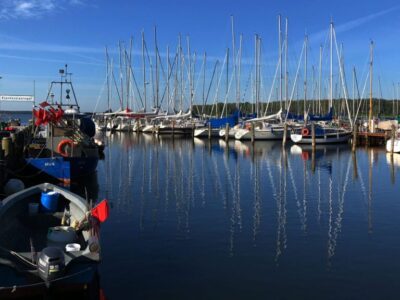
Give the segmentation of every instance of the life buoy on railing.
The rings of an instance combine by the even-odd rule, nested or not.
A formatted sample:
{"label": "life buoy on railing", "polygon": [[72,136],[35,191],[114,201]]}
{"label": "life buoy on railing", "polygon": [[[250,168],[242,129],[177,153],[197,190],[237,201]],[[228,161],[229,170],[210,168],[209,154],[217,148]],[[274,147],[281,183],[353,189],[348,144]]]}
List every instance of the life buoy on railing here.
{"label": "life buoy on railing", "polygon": [[57,151],[60,155],[64,157],[68,157],[69,155],[69,154],[66,150],[66,146],[70,146],[68,147],[73,148],[74,146],[74,144],[72,140],[68,139],[61,140],[57,147]]}
{"label": "life buoy on railing", "polygon": [[308,136],[310,132],[309,133],[309,129],[305,127],[305,129],[304,127],[301,131],[302,136]]}

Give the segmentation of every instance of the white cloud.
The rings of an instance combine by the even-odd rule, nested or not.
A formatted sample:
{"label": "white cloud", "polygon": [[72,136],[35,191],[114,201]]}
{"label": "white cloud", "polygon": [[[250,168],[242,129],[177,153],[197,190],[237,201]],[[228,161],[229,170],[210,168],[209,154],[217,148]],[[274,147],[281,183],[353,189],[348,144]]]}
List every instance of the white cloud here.
{"label": "white cloud", "polygon": [[43,16],[58,10],[67,8],[69,6],[80,6],[85,4],[85,0],[2,0],[0,3],[0,20],[17,19],[39,18]]}
{"label": "white cloud", "polygon": [[[374,20],[384,16],[394,11],[396,11],[400,9],[400,5],[398,5],[388,9],[373,13],[372,14],[355,19],[349,21],[335,26],[336,33],[341,33],[349,31],[359,27]],[[310,40],[316,41],[320,41],[328,36],[328,29],[325,29],[313,34],[310,36]]]}

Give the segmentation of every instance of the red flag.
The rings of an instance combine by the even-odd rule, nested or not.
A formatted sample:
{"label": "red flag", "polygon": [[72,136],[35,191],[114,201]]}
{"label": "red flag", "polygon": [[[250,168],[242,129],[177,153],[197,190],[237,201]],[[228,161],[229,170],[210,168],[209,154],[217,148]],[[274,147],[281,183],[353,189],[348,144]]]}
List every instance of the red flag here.
{"label": "red flag", "polygon": [[40,108],[37,110],[33,110],[35,118],[36,118],[35,124],[36,126],[40,126],[43,122],[44,109]]}
{"label": "red flag", "polygon": [[46,125],[49,122],[50,118],[49,112],[48,112],[45,110],[43,110],[42,119],[42,124]]}
{"label": "red flag", "polygon": [[62,106],[59,106],[55,114],[56,123],[57,122],[59,122],[64,114],[64,112],[61,107]]}
{"label": "red flag", "polygon": [[99,220],[101,222],[103,222],[108,218],[109,214],[109,208],[107,199],[103,199],[98,205],[94,207],[91,211],[92,216]]}
{"label": "red flag", "polygon": [[39,106],[43,108],[48,107],[46,106],[50,106],[51,105],[47,102],[45,101],[39,104]]}

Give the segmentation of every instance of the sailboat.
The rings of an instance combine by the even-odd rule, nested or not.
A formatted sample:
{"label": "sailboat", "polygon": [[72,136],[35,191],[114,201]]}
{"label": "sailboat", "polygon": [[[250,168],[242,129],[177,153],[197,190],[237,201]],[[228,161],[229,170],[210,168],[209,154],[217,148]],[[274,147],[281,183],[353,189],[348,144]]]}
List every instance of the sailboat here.
{"label": "sailboat", "polygon": [[[282,76],[282,43],[281,20],[281,16],[278,16],[279,49],[279,58],[276,72],[280,66],[280,92],[279,97],[281,105],[280,104],[280,109],[277,113],[267,116],[265,110],[264,116],[247,120],[244,124],[243,128],[237,129],[235,133],[235,139],[240,140],[249,140],[253,138],[256,140],[282,140],[284,136],[284,125],[282,121],[282,103],[283,95],[282,91],[283,87]],[[260,66],[261,40],[258,36],[256,36],[255,45],[255,103],[258,117],[259,114],[260,92],[261,70]],[[286,40],[284,44],[285,50],[287,47],[287,19],[286,21]],[[272,94],[272,87],[271,89],[270,98]],[[286,82],[286,89],[287,87],[287,79]],[[253,127],[254,130],[250,129]],[[275,75],[276,78],[277,71]]]}
{"label": "sailboat", "polygon": [[[308,144],[313,144],[313,139],[312,126],[311,122],[313,122],[315,132],[314,133],[315,138],[314,140],[316,144],[320,144],[343,143],[348,142],[352,135],[352,130],[347,129],[329,124],[328,121],[332,121],[333,115],[333,49],[333,43],[334,31],[333,24],[331,21],[330,28],[330,90],[329,111],[327,115],[321,116],[309,115],[305,110],[304,125],[302,128],[293,129],[290,135],[291,140],[295,143]],[[339,65],[340,69],[340,75],[343,83],[342,65],[340,61]],[[349,110],[348,110],[351,126],[353,126],[351,119]],[[346,105],[347,101],[346,91],[345,92]],[[305,97],[304,102],[306,102],[306,90],[305,93]],[[305,82],[305,88],[306,86],[306,80]]]}
{"label": "sailboat", "polygon": [[282,140],[284,133],[284,126],[282,125],[281,118],[282,110],[279,110],[278,113],[269,116],[251,119],[245,122],[245,127],[237,130],[235,134],[235,139],[240,140],[250,140],[253,134],[250,126],[254,126],[254,140]]}

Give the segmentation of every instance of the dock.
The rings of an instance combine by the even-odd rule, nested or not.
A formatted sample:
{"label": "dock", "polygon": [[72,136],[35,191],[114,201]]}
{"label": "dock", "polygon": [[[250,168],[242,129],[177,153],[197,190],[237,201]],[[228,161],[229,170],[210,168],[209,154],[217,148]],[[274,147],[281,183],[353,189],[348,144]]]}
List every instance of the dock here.
{"label": "dock", "polygon": [[390,133],[389,131],[386,131],[382,132],[359,132],[357,133],[358,145],[377,146],[385,146],[386,142],[390,137]]}

